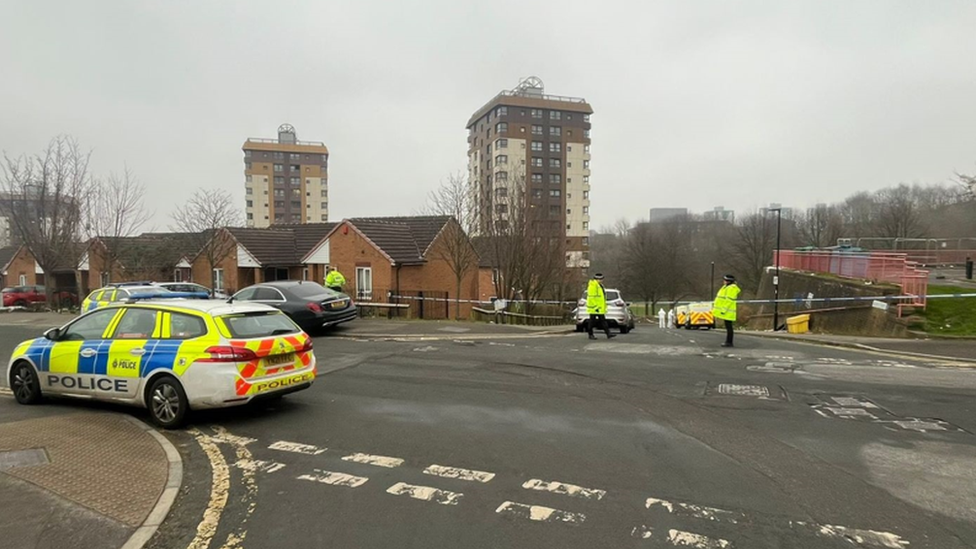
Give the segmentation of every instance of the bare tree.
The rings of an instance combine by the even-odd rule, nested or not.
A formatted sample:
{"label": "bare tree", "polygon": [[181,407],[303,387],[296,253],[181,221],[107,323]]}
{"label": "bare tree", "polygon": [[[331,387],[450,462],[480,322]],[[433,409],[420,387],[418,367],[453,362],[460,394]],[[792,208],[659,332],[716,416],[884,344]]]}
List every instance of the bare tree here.
{"label": "bare tree", "polygon": [[[45,274],[52,277],[57,270],[75,270],[81,251],[81,235],[83,228],[83,199],[92,193],[94,184],[88,170],[90,154],[81,151],[78,142],[66,135],[53,138],[45,150],[35,155],[24,155],[13,159],[5,154],[2,166],[2,187],[4,194],[1,207],[18,241],[27,247]],[[47,283],[48,303],[52,303],[53,284]]]}
{"label": "bare tree", "polygon": [[101,246],[106,272],[112,273],[121,256],[129,252],[127,248],[132,246],[131,240],[125,237],[132,237],[141,229],[152,214],[146,207],[144,201],[145,188],[126,166],[121,175],[113,173],[104,181],[97,181],[92,193],[85,199],[87,216],[86,228],[90,236],[97,238]]}
{"label": "bare tree", "polygon": [[878,236],[892,238],[919,238],[925,236],[927,231],[922,222],[921,213],[918,203],[913,199],[911,188],[906,185],[899,185],[898,187],[885,189],[878,192],[876,196],[877,206],[877,214],[876,223]]}
{"label": "bare tree", "polygon": [[796,217],[797,227],[802,245],[823,248],[836,244],[838,239],[843,235],[843,221],[841,215],[835,205],[819,204]]}
{"label": "bare tree", "polygon": [[447,264],[454,276],[456,285],[455,318],[460,320],[460,298],[463,279],[472,272],[477,270],[479,257],[469,236],[476,230],[477,215],[474,195],[466,178],[458,173],[451,176],[436,190],[429,194],[426,212],[431,215],[451,217],[452,221],[446,224],[439,238],[439,244],[434,251],[434,258],[443,260]]}
{"label": "bare tree", "polygon": [[732,257],[732,267],[738,271],[738,278],[744,287],[757,292],[765,267],[770,265],[775,247],[776,225],[775,220],[771,221],[760,213],[753,213],[739,218],[736,229],[736,237],[731,245]]}
{"label": "bare tree", "polygon": [[185,233],[186,242],[190,249],[196,250],[206,260],[209,270],[212,274],[215,266],[231,255],[237,245],[221,229],[241,225],[241,213],[233,204],[233,200],[228,192],[215,189],[199,189],[191,199],[172,214],[173,224],[171,228],[175,231]]}

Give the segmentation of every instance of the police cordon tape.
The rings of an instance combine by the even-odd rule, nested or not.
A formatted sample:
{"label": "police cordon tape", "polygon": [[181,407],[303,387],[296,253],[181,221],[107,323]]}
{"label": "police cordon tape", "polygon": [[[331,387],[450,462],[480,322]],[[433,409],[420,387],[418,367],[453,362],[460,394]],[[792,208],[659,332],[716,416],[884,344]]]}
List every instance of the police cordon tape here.
{"label": "police cordon tape", "polygon": [[[923,296],[909,295],[883,295],[881,296],[857,296],[817,298],[797,297],[793,298],[738,300],[737,304],[771,304],[775,303],[790,304],[833,303],[842,302],[870,302],[879,301],[887,303],[908,300],[914,301]],[[430,297],[390,295],[387,299],[394,300],[429,301],[455,303],[455,302],[491,305],[493,301]],[[520,304],[577,305],[579,301],[531,300],[502,300],[509,304]],[[924,296],[926,300],[933,299],[962,298],[976,298],[976,293],[963,293],[959,294],[933,294]],[[701,301],[676,301],[673,305],[682,305],[703,302]]]}

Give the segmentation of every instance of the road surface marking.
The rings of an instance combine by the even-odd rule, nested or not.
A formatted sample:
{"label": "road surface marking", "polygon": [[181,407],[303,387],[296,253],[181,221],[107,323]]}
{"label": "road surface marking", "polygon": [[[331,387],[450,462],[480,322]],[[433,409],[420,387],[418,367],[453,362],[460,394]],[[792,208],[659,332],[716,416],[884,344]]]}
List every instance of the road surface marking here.
{"label": "road surface marking", "polygon": [[0,387],[0,395],[9,396],[13,396],[13,391],[7,388]]}
{"label": "road surface marking", "polygon": [[851,397],[830,397],[838,406],[850,408],[853,407],[876,408],[878,407],[876,405],[869,401]]}
{"label": "road surface marking", "polygon": [[229,489],[229,472],[227,464],[220,450],[211,438],[196,429],[191,429],[190,432],[207,456],[212,471],[210,497],[202,518],[196,529],[196,534],[186,549],[207,549],[216,532],[222,514],[227,502]]}
{"label": "road surface marking", "polygon": [[283,441],[277,441],[268,446],[269,449],[310,455],[318,455],[323,453],[328,449],[305,444]]}
{"label": "road surface marking", "polygon": [[286,465],[282,463],[271,461],[248,459],[243,459],[236,462],[235,466],[240,469],[254,472],[273,473],[283,469]]}
{"label": "road surface marking", "polygon": [[534,521],[543,522],[561,522],[573,525],[581,524],[585,519],[585,515],[581,513],[575,513],[542,506],[521,504],[516,502],[506,501],[496,509],[496,513],[509,515]]}
{"label": "road surface marking", "polygon": [[856,529],[835,525],[824,525],[799,521],[790,521],[790,526],[794,528],[798,526],[803,530],[811,531],[817,536],[854,542],[862,546],[881,547],[891,549],[903,549],[909,546],[910,542],[895,534],[888,532]]}
{"label": "road surface marking", "polygon": [[432,475],[447,478],[469,481],[474,481],[486,483],[496,476],[494,473],[438,465],[432,464],[423,471],[424,474]]}
{"label": "road surface marking", "polygon": [[[245,511],[244,517],[235,523],[234,529],[229,534],[220,549],[241,549],[247,535],[246,527],[256,507],[257,484],[255,478],[255,469],[242,468],[242,483],[244,487],[244,494],[239,500]],[[231,444],[234,448],[238,463],[258,463],[247,448],[247,444],[255,440],[236,436],[230,433],[223,426],[211,426],[217,440]]]}
{"label": "road surface marking", "polygon": [[674,529],[670,529],[668,533],[668,541],[674,545],[680,547],[691,547],[699,549],[722,549],[731,547],[731,544],[726,540],[718,538],[712,538],[702,535],[690,532]]}
{"label": "road surface marking", "polygon": [[665,500],[653,498],[646,499],[646,507],[649,509],[656,506],[666,509],[669,513],[681,516],[685,516],[717,522],[725,522],[737,525],[739,521],[745,519],[745,515],[741,513],[706,506]]}
{"label": "road surface marking", "polygon": [[526,489],[552,492],[558,494],[587,499],[593,499],[600,500],[607,494],[604,490],[585,488],[580,486],[554,481],[547,482],[539,479],[531,479],[521,486]]}
{"label": "road surface marking", "polygon": [[649,527],[645,525],[640,526],[636,527],[632,530],[632,536],[636,538],[645,539],[650,539],[653,535],[653,528]]}
{"label": "road surface marking", "polygon": [[372,465],[381,467],[392,468],[398,467],[404,463],[403,459],[391,457],[365,454],[361,453],[357,453],[341,458],[343,460]]}
{"label": "road surface marking", "polygon": [[360,486],[369,480],[367,477],[360,477],[342,473],[320,470],[316,469],[314,474],[304,474],[297,477],[297,479],[317,482],[325,484],[355,488]]}
{"label": "road surface marking", "polygon": [[447,491],[425,486],[412,485],[400,482],[386,489],[386,492],[395,495],[405,495],[412,498],[425,501],[430,501],[444,505],[457,505],[463,494]]}

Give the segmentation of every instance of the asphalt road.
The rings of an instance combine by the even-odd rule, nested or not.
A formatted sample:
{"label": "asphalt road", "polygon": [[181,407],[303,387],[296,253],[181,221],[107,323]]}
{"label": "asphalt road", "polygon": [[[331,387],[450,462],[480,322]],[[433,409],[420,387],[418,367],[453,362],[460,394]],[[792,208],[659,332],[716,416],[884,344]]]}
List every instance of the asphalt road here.
{"label": "asphalt road", "polygon": [[[183,492],[150,547],[233,547],[440,548],[692,547],[707,548],[976,547],[976,369],[938,367],[882,355],[741,336],[735,349],[720,349],[721,334],[640,328],[631,334],[593,342],[578,334],[484,340],[441,332],[441,339],[418,341],[351,340],[333,336],[315,338],[321,376],[313,387],[274,404],[196,414],[191,428],[167,434],[183,452],[186,467]],[[18,336],[0,327],[0,351],[8,353]]]}

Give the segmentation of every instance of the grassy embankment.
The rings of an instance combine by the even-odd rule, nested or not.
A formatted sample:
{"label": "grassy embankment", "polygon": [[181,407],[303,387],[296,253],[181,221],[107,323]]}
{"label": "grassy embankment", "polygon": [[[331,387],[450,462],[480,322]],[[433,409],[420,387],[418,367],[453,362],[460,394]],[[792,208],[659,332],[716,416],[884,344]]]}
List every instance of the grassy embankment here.
{"label": "grassy embankment", "polygon": [[[935,335],[962,336],[976,336],[976,298],[934,298],[928,300],[926,310],[914,313],[924,320],[918,324],[911,328]],[[953,294],[976,293],[973,289],[949,286],[933,286],[929,285],[928,294]]]}

